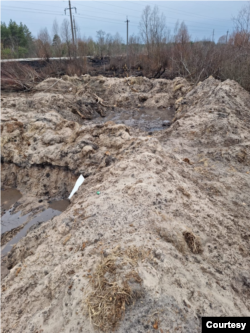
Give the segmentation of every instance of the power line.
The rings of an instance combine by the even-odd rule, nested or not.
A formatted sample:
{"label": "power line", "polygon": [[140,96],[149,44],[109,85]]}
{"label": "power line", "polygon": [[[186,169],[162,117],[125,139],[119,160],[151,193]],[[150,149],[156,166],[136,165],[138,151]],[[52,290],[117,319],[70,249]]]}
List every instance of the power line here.
{"label": "power line", "polygon": [[59,12],[54,12],[50,10],[37,8],[38,7],[34,8],[26,7],[21,7],[15,6],[13,7],[9,5],[5,6],[2,6],[1,9],[6,9],[6,8],[15,10],[14,9],[28,10],[31,10],[39,12],[48,12],[57,13]]}
{"label": "power line", "polygon": [[[2,9],[7,10],[16,11],[21,12],[19,11],[30,13],[36,13],[42,15],[46,15],[63,16],[63,14],[42,9],[40,10],[33,9],[20,7],[13,7],[7,6],[9,7],[2,7]],[[85,15],[77,14],[79,18],[80,17],[84,18],[86,20],[98,19],[98,21],[101,21],[110,23],[123,24],[121,20],[117,19],[112,19],[94,16],[89,16]],[[197,26],[193,26],[189,24],[188,27],[193,32],[197,31],[199,32],[203,31],[205,32],[209,30],[204,27],[204,24],[202,28],[198,28]],[[138,24],[132,23],[129,24],[134,27],[138,27]],[[225,27],[221,28],[218,28],[217,31],[220,30],[224,29]],[[20,8],[19,10],[16,8]]]}
{"label": "power line", "polygon": [[[205,23],[205,24],[202,22],[197,21],[185,20],[185,22],[190,22],[199,24],[206,25],[210,27],[212,26],[208,23]],[[101,10],[107,12],[111,13],[120,14],[120,12],[107,10],[103,9]],[[86,7],[84,4],[84,8],[90,8],[94,9],[94,12],[96,12],[96,8],[95,7],[87,6]],[[130,9],[123,7],[114,5],[110,5],[113,6],[120,8],[129,10]],[[140,17],[138,16],[130,15],[130,17],[133,17],[139,20],[140,20]],[[167,23],[174,23],[172,22],[167,19]],[[98,1],[96,1],[103,4],[107,4],[106,3]],[[80,7],[83,6],[82,4],[77,5]],[[222,29],[224,29],[226,28],[221,26]],[[89,13],[92,10],[88,10]],[[191,26],[190,24],[187,26]],[[177,21],[173,22],[176,23],[176,22]]]}
{"label": "power line", "polygon": [[[12,10],[19,11],[27,12],[40,13],[42,11],[44,11],[45,12],[41,14],[47,14],[63,16],[63,14],[56,12],[54,12],[46,10],[39,10],[27,8],[24,9],[23,7],[11,7],[7,6],[9,7],[3,7],[2,9]],[[75,13],[79,16],[84,17],[95,18],[102,19],[106,21],[111,21],[118,22],[122,24],[121,20],[117,19],[113,19],[105,18],[98,16],[87,16],[77,13]],[[20,10],[15,9],[17,8],[20,8]],[[136,25],[135,23],[134,25]]]}
{"label": "power line", "polygon": [[[22,1],[22,3],[27,3],[31,5],[35,5],[34,4],[34,2]],[[20,3],[20,0],[9,0],[7,1],[12,1]],[[35,4],[38,5],[44,6],[44,4],[38,3],[36,2]],[[58,7],[58,6],[48,5],[51,7],[59,8]]]}
{"label": "power line", "polygon": [[[202,24],[202,26],[204,26],[206,25],[207,27],[211,27],[211,25],[206,23],[207,24],[205,24],[202,22],[197,22],[197,24]],[[187,22],[190,22],[195,24],[195,28],[196,26],[196,21],[184,20]],[[18,8],[22,9],[23,7],[13,7],[7,6],[11,8],[11,9]],[[216,26],[216,28],[219,28],[224,29],[225,27],[220,26]],[[35,11],[37,9],[30,8],[23,8],[26,9],[33,10]],[[175,24],[175,22],[167,21],[170,24]],[[117,12],[111,11],[105,10],[105,11],[115,13],[119,13]],[[188,26],[189,27],[191,28],[193,26],[189,23]],[[113,6],[121,8],[125,8],[123,7],[117,6],[113,5]],[[104,18],[108,20],[113,20],[114,22],[114,19]],[[105,2],[103,2],[97,1],[97,2],[105,4]],[[87,6],[87,7],[91,8],[95,8],[93,7]],[[137,18],[139,17],[135,16],[133,17]],[[1,6],[4,7],[8,7],[6,6]],[[41,11],[45,11],[43,10],[38,10]],[[14,0],[13,0],[11,1],[16,1]],[[55,13],[56,14],[58,15],[59,14]],[[80,6],[82,6],[81,4]]]}
{"label": "power line", "polygon": [[[131,10],[131,8],[124,7],[111,4],[109,4],[109,3],[97,0],[95,0],[93,1],[99,3],[104,4],[110,6],[119,8],[129,10]],[[204,25],[204,23],[202,22],[190,20],[185,20],[185,22],[197,23],[200,24]],[[205,24],[210,27],[212,26],[208,23]],[[134,4],[134,2],[129,1],[125,0],[128,2],[130,2]],[[219,26],[223,29],[225,29],[225,27]],[[79,6],[82,6],[82,4],[79,4]],[[168,7],[160,6],[166,8]],[[165,14],[163,11],[162,12]],[[218,25],[217,27],[219,27]]]}
{"label": "power line", "polygon": [[69,10],[70,12],[71,27],[72,35],[73,45],[75,49],[74,31],[73,25],[72,14],[72,9],[75,9],[75,13],[77,11],[76,7],[71,7],[71,1],[69,0],[69,8],[67,8],[63,11],[65,11],[65,15],[66,15],[66,11]]}
{"label": "power line", "polygon": [[[201,18],[199,17],[207,18],[206,16],[202,15],[189,12],[179,9],[175,9],[167,6],[168,7],[160,5],[159,6],[157,5],[160,9],[160,7],[163,8],[167,9],[168,11],[171,10],[177,12],[182,12],[186,14],[195,16]],[[144,6],[146,6],[140,3],[142,2],[147,2],[145,1],[138,1],[138,3]]]}
{"label": "power line", "polygon": [[[112,23],[113,22],[119,24],[123,24],[121,20],[117,19],[112,19],[94,16],[89,16],[78,14],[76,14],[80,17],[91,20],[94,19],[98,19],[98,21],[100,21]],[[47,11],[43,13],[44,12],[40,12],[40,10],[27,10],[21,9],[19,10],[5,7],[1,9],[5,9],[13,11],[16,11],[21,12],[19,11],[30,13],[54,15],[55,16],[63,16],[63,14],[55,12],[51,12]],[[189,28],[193,29],[191,30],[202,31],[208,31],[208,29],[204,27],[205,28],[200,28],[196,26],[193,26],[189,24],[188,27]],[[138,27],[138,24],[134,23],[130,23],[131,26]],[[173,25],[177,22],[168,22],[173,24]],[[225,27],[222,27],[218,29],[225,29]]]}
{"label": "power line", "polygon": [[[159,8],[164,8],[168,10],[168,12],[172,10],[173,11],[186,13],[186,14],[194,16],[199,17],[207,18],[208,17],[201,14],[197,14],[190,12],[185,11],[180,9],[175,9],[167,6],[158,5]],[[101,2],[107,4],[105,5],[113,6],[119,8],[126,9],[134,12],[135,11],[134,8],[130,8],[116,5],[112,4],[103,1]],[[83,5],[82,2],[84,1],[77,1],[77,5],[86,7],[95,9],[97,8],[86,5],[86,1],[85,0]],[[146,1],[136,1],[135,4],[145,7],[148,2]],[[98,4],[98,8],[100,6],[99,1],[90,1],[93,3],[94,3]],[[57,8],[58,10],[58,5],[56,6],[54,6],[50,4],[50,8]],[[102,8],[101,10],[104,11],[111,12],[111,11]],[[130,17],[133,17],[138,18],[138,16],[130,15]],[[125,1],[131,3],[133,2],[131,1]],[[39,5],[39,2],[37,2],[36,5]],[[146,3],[145,5],[141,2],[145,2]],[[112,11],[113,13],[117,13],[118,12]],[[11,7],[14,8],[18,8],[16,7]],[[18,7],[21,8],[25,8],[23,7]]]}
{"label": "power line", "polygon": [[[122,21],[118,20],[102,19],[104,18],[98,17],[98,20],[99,21],[117,24],[122,25],[123,23]],[[206,32],[209,30],[205,28],[198,28],[200,27],[192,28],[192,26],[190,30],[193,32],[202,32],[200,31]],[[91,16],[86,16],[78,14],[76,14],[78,17],[83,18],[86,20],[89,20],[94,21],[92,20],[97,18],[97,17]],[[31,12],[34,13],[45,15],[63,16],[65,15],[57,13],[47,13]],[[130,25],[136,27],[138,27],[138,25],[130,22]],[[18,12],[23,10],[15,10],[18,11]],[[222,30],[222,29],[223,28],[219,29]],[[25,10],[24,12],[26,12]],[[27,12],[29,12],[28,10]],[[188,27],[190,27],[189,25]]]}
{"label": "power line", "polygon": [[[98,21],[104,21],[110,23],[110,22],[113,23],[113,22],[117,24],[123,24],[123,22],[121,20],[117,19],[112,19],[100,17],[94,16],[89,16],[78,14],[77,15],[78,17],[82,17],[82,18],[94,20],[92,19],[98,19]],[[138,24],[133,24],[133,23],[131,24],[135,27],[138,27]]]}
{"label": "power line", "polygon": [[[103,12],[103,11],[111,13],[118,14],[119,13],[120,15],[120,12],[111,11],[106,9],[103,9],[102,7],[101,11]],[[95,11],[93,12],[96,12],[96,8],[94,7],[88,6],[84,4],[84,9],[86,7],[91,8]],[[137,16],[130,15],[130,17],[135,17],[133,18],[139,19],[139,17]]]}
{"label": "power line", "polygon": [[[198,17],[202,17],[202,15],[199,15],[195,14],[180,10],[169,8],[171,7],[165,7],[161,5],[157,5],[160,9],[163,8],[167,9],[169,13],[169,10],[173,10],[178,12],[180,11],[185,13],[189,15],[194,15]],[[130,10],[134,12],[136,10],[134,9],[121,6],[119,6],[102,1],[102,3],[104,3],[108,5],[108,6],[112,6],[125,9],[128,10]],[[143,5],[141,2],[143,1],[136,1],[136,4],[139,5],[143,6],[145,8],[146,5]],[[204,24],[204,22],[197,22],[188,20],[184,20],[187,21],[195,23],[199,23]],[[203,16],[203,17],[208,19],[207,17]],[[97,1],[93,1],[91,2],[95,2]],[[131,3],[130,0],[129,2]]]}
{"label": "power line", "polygon": [[[93,19],[98,18],[98,19],[103,21],[110,22],[111,20],[118,23],[119,24],[124,24],[120,21],[122,20],[110,19],[107,18],[107,19],[99,17],[93,16],[85,16],[84,14],[84,16],[80,14],[77,14],[77,16],[85,18]],[[210,29],[208,28],[200,28],[196,26],[194,26],[188,25],[188,29],[190,27],[193,29],[191,30],[203,31],[207,31]],[[132,24],[130,20],[130,25],[135,26],[133,27],[138,27],[138,24],[133,23]],[[225,29],[225,27],[221,27],[221,31],[223,29]],[[173,24],[177,23],[175,22],[173,23],[171,24]]]}
{"label": "power line", "polygon": [[12,9],[12,7],[10,8],[3,7],[0,9],[5,10],[6,10],[6,9],[10,11],[16,11],[21,12],[19,11],[23,12],[34,13],[39,14],[50,15],[59,16],[63,16],[63,14],[51,12],[40,12],[40,9],[39,11],[33,10],[28,10],[16,9]]}

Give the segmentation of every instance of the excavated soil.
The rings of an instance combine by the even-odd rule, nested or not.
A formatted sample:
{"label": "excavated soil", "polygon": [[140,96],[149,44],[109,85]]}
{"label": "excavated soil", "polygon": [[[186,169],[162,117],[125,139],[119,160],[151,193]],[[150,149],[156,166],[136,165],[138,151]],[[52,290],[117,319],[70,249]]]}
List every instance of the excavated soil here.
{"label": "excavated soil", "polygon": [[[21,211],[23,215],[48,209],[49,201],[68,197],[80,173],[86,178],[65,211],[48,221],[32,226],[27,233],[12,249],[4,259],[9,272],[2,281],[2,332],[59,332],[92,332],[96,331],[139,332],[201,332],[201,316],[250,316],[250,95],[234,81],[220,82],[211,77],[193,88],[182,78],[152,80],[140,77],[120,79],[116,78],[92,77],[86,75],[79,78],[48,79],[38,85],[35,93],[2,96],[2,188],[18,188],[23,195],[13,207],[13,213]],[[144,123],[135,122],[148,113],[151,118]],[[120,123],[119,115],[124,113],[129,123]],[[170,120],[167,127],[162,126],[163,120]],[[149,130],[155,127],[161,131]]]}

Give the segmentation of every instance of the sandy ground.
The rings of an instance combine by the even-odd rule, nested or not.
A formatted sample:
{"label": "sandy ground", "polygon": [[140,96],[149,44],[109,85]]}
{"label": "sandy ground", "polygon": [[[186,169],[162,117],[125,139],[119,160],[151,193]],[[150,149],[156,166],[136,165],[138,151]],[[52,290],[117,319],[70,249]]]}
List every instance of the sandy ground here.
{"label": "sandy ground", "polygon": [[[250,95],[233,81],[219,82],[212,77],[192,88],[180,78],[173,81],[140,78],[116,79],[85,77],[78,80],[66,78],[54,86],[58,91],[44,91],[53,84],[54,80],[40,84],[40,91],[28,97],[4,97],[2,104],[2,186],[14,187],[40,197],[60,197],[70,192],[80,173],[87,177],[66,210],[59,216],[32,229],[9,253],[6,263],[11,272],[2,280],[2,332],[90,332],[101,330],[123,332],[201,332],[201,316],[250,316],[250,310],[250,185],[250,161],[249,157],[250,127],[249,113]],[[76,109],[70,104],[66,105],[64,98],[66,89],[73,101],[81,97],[83,108],[78,110],[82,115],[94,117],[93,110],[100,115],[113,107],[102,107],[105,103],[130,108],[137,108],[139,99],[145,108],[158,109],[158,103],[166,108],[175,105],[176,113],[171,126],[150,136],[126,126],[109,121],[103,124],[88,123],[72,112]],[[19,202],[24,213],[33,208],[33,202],[24,195]]]}

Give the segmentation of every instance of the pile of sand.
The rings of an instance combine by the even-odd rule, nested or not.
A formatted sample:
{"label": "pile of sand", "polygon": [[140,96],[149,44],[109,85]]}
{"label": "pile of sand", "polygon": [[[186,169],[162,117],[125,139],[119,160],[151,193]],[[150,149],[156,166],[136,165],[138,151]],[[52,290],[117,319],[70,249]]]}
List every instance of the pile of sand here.
{"label": "pile of sand", "polygon": [[65,76],[61,79],[49,78],[38,84],[34,89],[35,92],[12,97],[4,98],[2,102],[2,107],[7,109],[12,108],[19,111],[30,113],[39,110],[39,112],[44,113],[55,111],[61,115],[64,119],[81,123],[85,120],[89,120],[97,117],[104,116],[111,110],[144,108],[159,109],[166,109],[174,105],[174,102],[191,90],[190,84],[184,78],[177,78],[172,81],[163,79],[148,79],[144,77],[133,78],[131,77],[122,79],[116,78],[107,78],[102,76],[92,77],[85,75],[78,78]]}
{"label": "pile of sand", "polygon": [[[109,331],[114,328],[119,332],[153,332],[157,329],[161,332],[200,332],[201,326],[200,316],[250,316],[250,272],[249,268],[250,208],[249,149],[250,135],[249,108],[250,96],[239,85],[231,81],[220,82],[210,78],[201,84],[178,95],[178,91],[185,88],[166,81],[165,93],[172,96],[175,85],[176,119],[170,128],[152,137],[139,136],[135,138],[126,126],[112,123],[84,126],[61,117],[56,110],[29,112],[17,107],[8,107],[8,100],[2,115],[2,185],[16,186],[24,191],[33,191],[37,195],[58,195],[71,189],[77,176],[82,173],[87,177],[65,212],[33,229],[13,249],[7,259],[10,272],[2,282],[2,332],[93,332],[99,329]],[[141,91],[134,94],[148,94],[154,90],[158,94],[155,81],[143,78],[120,79],[124,89]],[[120,80],[85,78],[83,84],[89,84],[103,100],[108,92],[101,87]],[[118,100],[111,99],[112,104]]]}

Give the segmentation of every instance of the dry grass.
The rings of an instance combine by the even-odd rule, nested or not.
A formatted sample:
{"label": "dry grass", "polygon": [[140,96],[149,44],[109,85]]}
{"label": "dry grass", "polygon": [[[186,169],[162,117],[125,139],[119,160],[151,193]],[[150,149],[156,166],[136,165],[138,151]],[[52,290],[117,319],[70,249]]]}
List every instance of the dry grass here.
{"label": "dry grass", "polygon": [[194,234],[190,231],[185,231],[184,230],[183,235],[188,246],[192,252],[192,253],[197,254],[199,254],[203,252],[203,250],[201,242],[199,237]]}
{"label": "dry grass", "polygon": [[16,271],[15,276],[17,277],[21,270],[21,267],[17,268]]}
{"label": "dry grass", "polygon": [[34,69],[27,65],[23,65],[20,63],[15,62],[11,63],[12,62],[8,63],[1,64],[1,88],[2,90],[27,91],[31,90],[36,84],[36,83],[41,81],[44,77],[44,75],[42,74],[38,74]]}
{"label": "dry grass", "polygon": [[63,75],[73,76],[75,75],[79,76],[87,73],[90,68],[87,63],[87,59],[85,57],[84,59],[80,58],[79,59],[75,59],[60,61],[51,61],[51,62],[47,64],[47,66],[42,69],[43,73],[45,73],[49,76],[58,76],[56,77]]}
{"label": "dry grass", "polygon": [[143,252],[134,246],[123,251],[119,248],[114,249],[112,252],[105,257],[103,256],[100,263],[91,276],[90,283],[92,289],[87,298],[87,305],[89,314],[91,321],[95,327],[105,332],[109,332],[115,330],[124,316],[127,306],[131,305],[143,295],[142,286],[141,287],[142,280],[136,270],[137,261],[143,257]]}
{"label": "dry grass", "polygon": [[66,236],[62,243],[64,245],[70,240],[71,236],[71,234],[68,234],[70,235]]}

